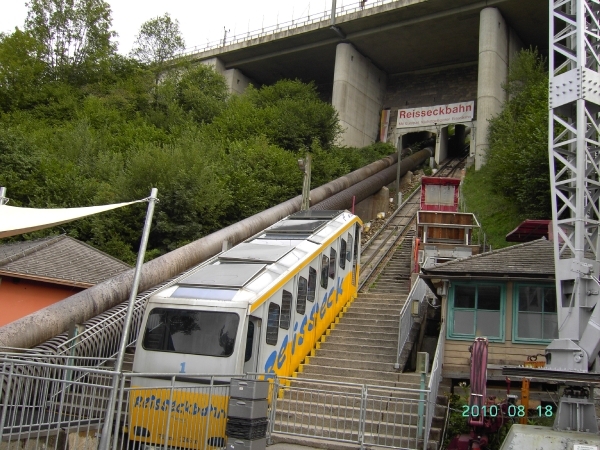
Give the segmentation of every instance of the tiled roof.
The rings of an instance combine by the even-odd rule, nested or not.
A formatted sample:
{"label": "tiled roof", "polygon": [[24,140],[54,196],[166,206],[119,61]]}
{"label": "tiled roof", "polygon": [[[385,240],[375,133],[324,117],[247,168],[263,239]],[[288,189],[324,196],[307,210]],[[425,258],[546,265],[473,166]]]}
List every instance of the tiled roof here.
{"label": "tiled roof", "polygon": [[88,287],[112,277],[130,268],[130,266],[82,242],[67,236],[63,235],[29,241],[11,243],[0,245],[0,275],[12,275],[16,277],[41,280],[74,286]]}
{"label": "tiled roof", "polygon": [[473,256],[436,265],[435,267],[422,270],[427,274],[443,274],[454,275],[463,274],[467,275],[516,276],[553,276],[555,272],[554,262],[553,243],[544,239],[537,240]]}

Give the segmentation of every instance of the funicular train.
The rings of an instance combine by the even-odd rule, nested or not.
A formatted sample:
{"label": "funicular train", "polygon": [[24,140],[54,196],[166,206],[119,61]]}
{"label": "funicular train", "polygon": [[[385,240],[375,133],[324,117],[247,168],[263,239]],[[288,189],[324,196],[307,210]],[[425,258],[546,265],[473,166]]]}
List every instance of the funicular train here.
{"label": "funicular train", "polygon": [[[212,389],[212,385],[226,384],[236,374],[258,373],[291,376],[333,322],[344,306],[357,295],[360,256],[361,220],[347,211],[301,211],[289,216],[240,244],[201,264],[172,285],[157,292],[148,301],[136,347],[129,401],[129,439],[141,447],[150,448],[166,444],[170,447],[197,448],[220,447],[224,443],[227,399],[226,391]],[[206,379],[191,378],[189,374],[213,374],[210,392],[206,388]],[[174,374],[178,377],[148,376],[149,374]]]}

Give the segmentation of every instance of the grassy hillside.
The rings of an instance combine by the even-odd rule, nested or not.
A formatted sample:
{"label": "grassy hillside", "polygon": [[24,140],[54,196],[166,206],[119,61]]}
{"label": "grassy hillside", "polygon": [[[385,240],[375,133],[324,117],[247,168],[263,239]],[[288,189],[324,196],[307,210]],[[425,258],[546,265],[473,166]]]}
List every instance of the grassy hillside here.
{"label": "grassy hillside", "polygon": [[513,244],[505,241],[505,236],[525,219],[519,212],[516,204],[494,190],[494,186],[489,169],[484,166],[480,171],[475,171],[473,166],[468,171],[462,189],[463,210],[475,214],[482,227],[488,242],[494,249],[506,247]]}

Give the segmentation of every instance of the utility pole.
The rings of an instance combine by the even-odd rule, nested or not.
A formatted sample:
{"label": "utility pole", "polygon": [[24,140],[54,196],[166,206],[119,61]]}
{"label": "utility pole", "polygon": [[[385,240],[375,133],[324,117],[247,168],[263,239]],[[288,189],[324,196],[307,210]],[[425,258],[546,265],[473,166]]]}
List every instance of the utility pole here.
{"label": "utility pole", "polygon": [[310,207],[310,195],[311,175],[311,171],[312,155],[308,150],[304,159],[299,159],[298,162],[299,169],[303,172],[304,176],[303,180],[302,201],[301,210],[308,210]]}

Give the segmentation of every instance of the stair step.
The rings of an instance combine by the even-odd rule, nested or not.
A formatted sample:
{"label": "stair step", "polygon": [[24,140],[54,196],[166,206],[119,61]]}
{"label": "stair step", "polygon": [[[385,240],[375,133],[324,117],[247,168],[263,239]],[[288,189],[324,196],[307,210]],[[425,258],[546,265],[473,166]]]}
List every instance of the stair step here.
{"label": "stair step", "polygon": [[390,355],[396,355],[397,351],[396,345],[360,345],[356,343],[334,342],[332,334],[325,342],[320,344],[320,351],[354,352],[358,354],[371,353]]}
{"label": "stair step", "polygon": [[[320,348],[316,353],[316,357],[342,359],[347,359],[357,361],[368,362],[372,364],[377,363],[390,363],[395,364],[396,360],[396,355],[395,348],[393,352],[383,353],[362,352],[338,350],[329,350]],[[315,357],[311,357],[310,360],[311,361]]]}
{"label": "stair step", "polygon": [[[397,342],[398,334],[398,330],[396,327],[395,331],[389,332],[380,332],[379,330],[369,331],[374,329],[372,327],[365,330],[357,330],[353,328],[343,329],[336,327],[336,329],[331,331],[336,337],[345,338],[353,337],[363,339],[373,339],[382,340],[386,341],[386,346],[395,345]],[[324,339],[328,342],[329,336]]]}
{"label": "stair step", "polygon": [[345,313],[343,318],[339,321],[342,323],[351,324],[358,324],[378,326],[393,326],[398,327],[399,321],[399,311],[396,315],[389,311],[387,314],[380,312],[378,314],[367,312],[356,312],[352,310]]}
{"label": "stair step", "polygon": [[392,381],[399,381],[399,374],[394,372],[387,372],[374,367],[370,369],[362,369],[321,365],[316,362],[313,364],[303,365],[303,373],[312,375],[307,378],[312,378],[327,377],[323,379],[330,379],[331,376],[345,376],[347,382],[353,382],[353,378],[366,378],[375,380]]}
{"label": "stair step", "polygon": [[329,344],[341,344],[361,346],[369,346],[392,347],[397,346],[397,335],[393,340],[388,337],[382,339],[372,336],[372,333],[363,333],[359,335],[350,333],[341,335],[334,329],[332,334],[326,337],[324,342],[320,345]]}
{"label": "stair step", "polygon": [[383,315],[373,316],[366,314],[361,315],[363,316],[356,316],[344,315],[337,326],[343,325],[355,325],[369,327],[378,327],[393,328],[398,329],[398,325],[400,322],[400,317],[396,316],[396,318],[388,316]]}

